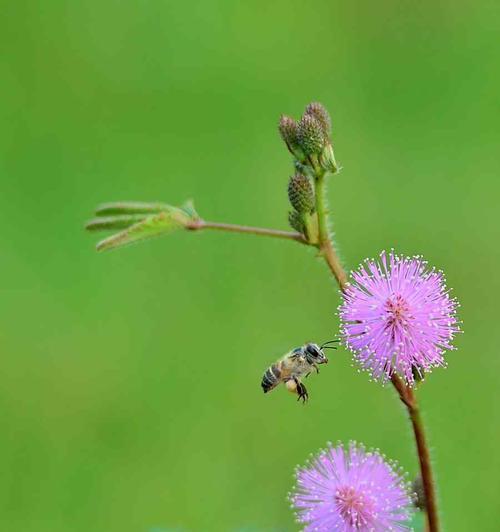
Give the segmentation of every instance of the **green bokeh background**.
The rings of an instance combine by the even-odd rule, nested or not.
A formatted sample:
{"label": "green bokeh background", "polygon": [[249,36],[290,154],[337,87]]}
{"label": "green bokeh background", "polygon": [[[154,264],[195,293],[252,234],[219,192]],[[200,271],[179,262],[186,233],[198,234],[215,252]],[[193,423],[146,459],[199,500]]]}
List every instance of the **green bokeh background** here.
{"label": "green bokeh background", "polygon": [[380,448],[413,475],[417,470],[411,434],[395,395],[352,369],[347,352],[338,350],[331,365],[309,383],[311,402],[302,408],[283,389],[264,397],[259,384],[264,367],[287,350],[308,340],[324,341],[336,335],[338,293],[323,263],[301,245],[250,236],[180,233],[114,252],[96,254],[94,237],[81,229],[97,203],[112,200],[160,200],[176,204],[193,197],[201,215],[212,220],[286,228],[286,186],[292,163],[275,130],[280,113],[298,115],[310,100],[320,100],[332,111],[337,158],[345,168],[331,183],[329,197],[341,252],[348,268],[390,246],[407,254],[420,253],[443,270],[460,301],[465,334],[459,337],[447,370],[435,370],[420,392],[433,450],[445,531],[495,531],[499,522],[498,309],[498,214],[499,14],[497,2],[447,1],[178,2],[154,0],[13,0],[0,2],[0,223],[0,365],[0,529],[11,532],[297,531],[285,497],[292,485],[293,468],[328,441],[355,439]]}

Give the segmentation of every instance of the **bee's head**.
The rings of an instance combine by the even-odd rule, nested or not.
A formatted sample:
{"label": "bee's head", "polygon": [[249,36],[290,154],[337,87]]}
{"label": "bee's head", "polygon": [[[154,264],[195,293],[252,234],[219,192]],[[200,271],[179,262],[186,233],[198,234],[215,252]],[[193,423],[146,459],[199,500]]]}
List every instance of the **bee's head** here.
{"label": "bee's head", "polygon": [[328,359],[324,353],[323,348],[314,343],[308,343],[304,348],[306,359],[310,364],[321,364],[328,363]]}

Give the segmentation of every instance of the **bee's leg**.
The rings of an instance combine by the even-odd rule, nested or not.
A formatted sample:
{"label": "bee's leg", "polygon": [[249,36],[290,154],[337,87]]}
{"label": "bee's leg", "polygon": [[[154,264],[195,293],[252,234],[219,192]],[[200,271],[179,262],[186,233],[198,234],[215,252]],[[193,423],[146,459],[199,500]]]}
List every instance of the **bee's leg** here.
{"label": "bee's leg", "polygon": [[308,398],[308,393],[306,387],[300,382],[299,382],[297,378],[294,378],[297,388],[298,397],[298,401],[302,399],[304,405]]}
{"label": "bee's leg", "polygon": [[298,390],[299,395],[299,399],[302,399],[304,405],[308,400],[309,396],[306,387],[302,384],[300,384],[300,388]]}
{"label": "bee's leg", "polygon": [[315,364],[313,364],[313,366],[315,369],[317,373],[318,375],[319,373],[319,369],[317,365]]}

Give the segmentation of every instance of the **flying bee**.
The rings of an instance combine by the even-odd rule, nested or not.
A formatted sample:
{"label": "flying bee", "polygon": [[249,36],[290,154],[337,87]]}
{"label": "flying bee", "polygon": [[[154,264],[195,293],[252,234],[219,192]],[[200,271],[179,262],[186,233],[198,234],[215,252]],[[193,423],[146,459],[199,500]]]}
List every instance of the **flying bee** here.
{"label": "flying bee", "polygon": [[261,383],[264,393],[266,393],[277,387],[279,383],[284,383],[289,391],[298,394],[298,400],[302,400],[304,404],[307,401],[309,396],[304,384],[302,384],[301,379],[307,377],[314,370],[319,373],[318,365],[328,363],[328,360],[323,350],[326,349],[336,349],[336,346],[329,346],[339,340],[332,340],[319,346],[314,343],[308,343],[289,352],[265,371]]}

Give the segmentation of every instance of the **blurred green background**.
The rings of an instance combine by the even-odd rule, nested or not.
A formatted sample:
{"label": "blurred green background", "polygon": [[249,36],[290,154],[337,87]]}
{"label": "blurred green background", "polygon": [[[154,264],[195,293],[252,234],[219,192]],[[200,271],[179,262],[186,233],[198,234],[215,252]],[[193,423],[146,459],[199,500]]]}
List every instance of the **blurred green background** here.
{"label": "blurred green background", "polygon": [[444,271],[462,305],[465,334],[457,338],[458,351],[448,355],[449,369],[435,371],[420,392],[431,439],[445,531],[498,531],[499,355],[497,337],[499,282],[498,210],[499,14],[497,2],[310,1],[222,2],[9,0],[0,3],[0,223],[0,365],[0,529],[11,532],[293,531],[297,529],[286,500],[295,467],[328,441],[355,439],[380,448],[414,475],[417,468],[409,426],[394,394],[353,370],[347,352],[338,350],[331,365],[310,382],[311,402],[302,408],[283,389],[264,397],[259,386],[263,369],[283,352],[308,340],[324,341],[336,335],[338,292],[323,263],[301,245],[250,236],[181,233],[100,255],[93,250],[97,237],[82,230],[98,202],[116,200],[160,200],[176,204],[193,197],[200,214],[210,220],[287,228],[286,187],[292,163],[275,130],[281,112],[298,116],[309,101],[322,101],[333,114],[336,156],[345,169],[331,184],[329,194],[338,240],[347,268],[391,246],[404,253],[420,253]]}

